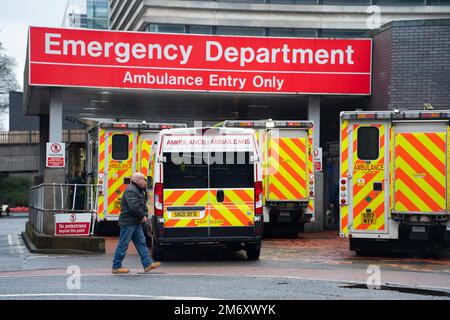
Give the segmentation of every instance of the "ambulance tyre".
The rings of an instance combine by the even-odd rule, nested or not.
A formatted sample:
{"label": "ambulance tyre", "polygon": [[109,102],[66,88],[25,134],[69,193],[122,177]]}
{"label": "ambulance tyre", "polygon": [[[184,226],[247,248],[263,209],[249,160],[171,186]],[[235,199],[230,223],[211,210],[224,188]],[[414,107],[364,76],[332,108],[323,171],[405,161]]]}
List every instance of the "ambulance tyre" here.
{"label": "ambulance tyre", "polygon": [[260,256],[261,246],[261,242],[257,242],[259,243],[252,243],[246,244],[246,248],[245,248],[247,256],[247,259],[252,261],[259,260]]}
{"label": "ambulance tyre", "polygon": [[164,257],[164,251],[162,247],[158,241],[153,237],[151,237],[151,254],[153,259],[157,261],[160,260],[162,260]]}

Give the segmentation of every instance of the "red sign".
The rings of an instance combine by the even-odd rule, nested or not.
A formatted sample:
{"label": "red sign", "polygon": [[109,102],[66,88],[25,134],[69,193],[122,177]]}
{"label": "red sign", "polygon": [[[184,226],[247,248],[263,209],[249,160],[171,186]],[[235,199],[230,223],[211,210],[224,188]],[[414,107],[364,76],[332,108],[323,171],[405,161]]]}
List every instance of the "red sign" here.
{"label": "red sign", "polygon": [[372,39],[277,38],[257,37],[172,34],[137,32],[121,32],[31,27],[29,37],[30,85],[41,86],[54,86],[168,90],[283,93],[370,95],[371,89]]}
{"label": "red sign", "polygon": [[47,147],[46,166],[52,168],[64,168],[65,166],[65,143],[47,143]]}
{"label": "red sign", "polygon": [[59,236],[70,235],[89,235],[90,231],[91,223],[91,213],[73,213],[71,214],[59,213],[55,215],[55,235],[61,235]]}

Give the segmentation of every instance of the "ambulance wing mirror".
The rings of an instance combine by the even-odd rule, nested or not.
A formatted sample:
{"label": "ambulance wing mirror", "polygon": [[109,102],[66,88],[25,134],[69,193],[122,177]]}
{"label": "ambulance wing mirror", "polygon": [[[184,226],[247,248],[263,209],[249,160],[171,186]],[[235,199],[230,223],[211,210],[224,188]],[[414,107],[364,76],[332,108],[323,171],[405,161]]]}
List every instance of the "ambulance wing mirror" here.
{"label": "ambulance wing mirror", "polygon": [[167,157],[163,156],[159,156],[158,158],[158,162],[161,163],[165,163],[167,161]]}

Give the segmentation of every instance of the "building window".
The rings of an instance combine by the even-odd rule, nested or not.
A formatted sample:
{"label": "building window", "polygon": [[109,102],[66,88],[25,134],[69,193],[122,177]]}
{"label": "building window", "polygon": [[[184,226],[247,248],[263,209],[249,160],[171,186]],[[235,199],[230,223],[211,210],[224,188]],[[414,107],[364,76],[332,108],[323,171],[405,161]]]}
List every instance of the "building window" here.
{"label": "building window", "polygon": [[371,4],[371,0],[322,0],[322,4],[329,5],[345,5],[349,4],[356,5],[369,5]]}
{"label": "building window", "polygon": [[186,29],[185,25],[171,24],[150,24],[147,29],[149,29],[147,31],[151,32],[170,33],[185,33]]}
{"label": "building window", "polygon": [[220,35],[228,35],[259,36],[264,36],[265,34],[265,29],[263,28],[240,27],[230,27],[218,26],[217,29],[217,34]]}
{"label": "building window", "polygon": [[379,129],[376,127],[369,126],[371,127],[359,127],[357,131],[357,155],[358,159],[363,160],[377,160],[379,157]]}
{"label": "building window", "polygon": [[366,30],[350,30],[346,29],[342,30],[330,29],[323,29],[319,31],[320,33],[320,37],[327,38],[356,38],[365,37],[365,36],[367,32]]}
{"label": "building window", "polygon": [[193,25],[189,26],[189,33],[194,34],[212,34],[212,26],[204,26],[196,25]]}
{"label": "building window", "polygon": [[294,37],[317,37],[318,33],[318,30],[312,29],[294,29]]}
{"label": "building window", "polygon": [[450,5],[450,0],[427,0],[427,4],[432,5]]}
{"label": "building window", "polygon": [[112,137],[112,156],[113,160],[124,161],[122,160],[127,160],[129,155],[129,137],[128,135],[120,134],[114,134]]}
{"label": "building window", "polygon": [[373,2],[375,3],[373,4],[382,5],[424,5],[426,1],[422,0],[377,0]]}

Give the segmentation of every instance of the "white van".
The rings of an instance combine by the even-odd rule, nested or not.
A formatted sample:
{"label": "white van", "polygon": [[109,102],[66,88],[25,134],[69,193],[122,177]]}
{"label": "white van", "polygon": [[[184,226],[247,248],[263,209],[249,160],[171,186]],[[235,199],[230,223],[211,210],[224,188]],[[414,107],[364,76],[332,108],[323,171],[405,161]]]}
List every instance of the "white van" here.
{"label": "white van", "polygon": [[149,192],[149,219],[146,225],[147,233],[151,243],[153,257],[160,260],[167,246],[178,243],[223,243],[235,249],[245,249],[249,260],[259,259],[263,229],[262,184],[262,176],[260,159],[254,131],[246,128],[184,128],[163,130],[155,137],[150,153]]}

